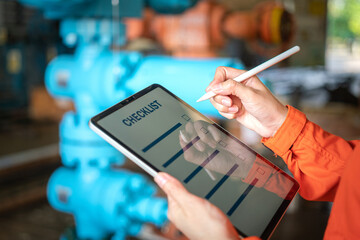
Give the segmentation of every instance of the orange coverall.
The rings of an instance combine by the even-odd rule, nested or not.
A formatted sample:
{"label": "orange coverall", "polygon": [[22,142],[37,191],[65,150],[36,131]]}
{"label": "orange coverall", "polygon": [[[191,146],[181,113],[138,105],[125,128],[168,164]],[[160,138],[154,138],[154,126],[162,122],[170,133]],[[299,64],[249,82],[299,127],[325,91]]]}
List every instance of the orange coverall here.
{"label": "orange coverall", "polygon": [[[300,184],[300,188],[299,192],[302,197],[308,200],[327,201],[334,202],[324,237],[324,239],[360,239],[360,188],[358,184],[360,184],[360,140],[347,141],[337,136],[331,134],[325,131],[317,125],[306,119],[306,115],[291,106],[287,106],[289,110],[285,121],[273,138],[263,138],[262,142],[277,155],[283,158],[295,178]],[[245,240],[254,240],[260,238],[254,237],[250,237]]]}

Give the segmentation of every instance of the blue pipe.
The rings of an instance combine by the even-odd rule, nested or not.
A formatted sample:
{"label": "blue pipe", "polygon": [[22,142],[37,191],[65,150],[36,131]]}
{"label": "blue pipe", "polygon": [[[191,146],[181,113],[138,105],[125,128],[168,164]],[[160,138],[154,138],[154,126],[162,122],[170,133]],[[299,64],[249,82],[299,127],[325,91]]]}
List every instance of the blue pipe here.
{"label": "blue pipe", "polygon": [[77,231],[77,237],[80,239],[102,239],[108,237],[113,233],[123,236],[138,234],[144,222],[151,222],[160,227],[167,219],[167,203],[165,199],[154,196],[156,189],[146,178],[141,175],[132,173],[128,171],[115,169],[81,168],[73,169],[62,167],[56,170],[52,175],[49,181],[47,191],[48,199],[51,205],[56,209],[60,211],[69,213],[74,215]]}

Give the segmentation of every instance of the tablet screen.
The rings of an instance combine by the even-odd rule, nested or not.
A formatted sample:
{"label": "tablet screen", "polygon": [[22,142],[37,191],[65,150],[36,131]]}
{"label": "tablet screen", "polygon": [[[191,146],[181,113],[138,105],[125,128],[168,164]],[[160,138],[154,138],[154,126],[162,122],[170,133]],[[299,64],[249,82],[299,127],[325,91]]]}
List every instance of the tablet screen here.
{"label": "tablet screen", "polygon": [[157,171],[164,171],[179,179],[189,191],[198,196],[205,198],[220,208],[229,218],[242,236],[258,236],[264,238],[268,238],[282,216],[298,189],[297,182],[277,167],[262,157],[229,133],[159,85],[152,86],[98,115],[95,124],[119,143]]}

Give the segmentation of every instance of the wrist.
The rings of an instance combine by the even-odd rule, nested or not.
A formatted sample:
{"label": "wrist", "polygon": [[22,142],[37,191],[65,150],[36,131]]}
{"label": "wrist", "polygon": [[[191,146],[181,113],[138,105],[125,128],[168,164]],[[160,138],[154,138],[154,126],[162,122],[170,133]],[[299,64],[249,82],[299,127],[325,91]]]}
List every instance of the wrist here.
{"label": "wrist", "polygon": [[273,137],[269,138],[263,137],[262,142],[277,155],[281,156],[287,152],[293,145],[295,141],[298,137],[304,128],[307,121],[305,114],[294,108],[287,105],[288,111],[286,118],[284,122]]}
{"label": "wrist", "polygon": [[277,112],[277,118],[274,122],[273,128],[271,132],[273,133],[269,136],[271,137],[274,137],[277,132],[284,123],[286,119],[288,113],[288,109],[287,106],[285,106],[281,104],[281,105]]}

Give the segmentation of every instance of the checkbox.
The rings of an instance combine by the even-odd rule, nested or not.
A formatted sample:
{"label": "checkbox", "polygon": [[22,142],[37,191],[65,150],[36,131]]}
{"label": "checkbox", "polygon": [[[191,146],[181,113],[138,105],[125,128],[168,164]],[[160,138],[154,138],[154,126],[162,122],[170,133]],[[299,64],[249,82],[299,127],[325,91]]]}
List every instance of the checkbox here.
{"label": "checkbox", "polygon": [[257,170],[258,173],[262,175],[264,175],[265,171],[264,169],[263,171],[263,169],[259,167]]}
{"label": "checkbox", "polygon": [[225,148],[227,145],[224,141],[220,140],[218,143],[219,145]]}
{"label": "checkbox", "polygon": [[208,132],[208,130],[203,127],[200,129],[204,134],[207,134]]}
{"label": "checkbox", "polygon": [[186,120],[187,121],[189,121],[191,118],[185,114],[181,116],[183,117],[182,118]]}

